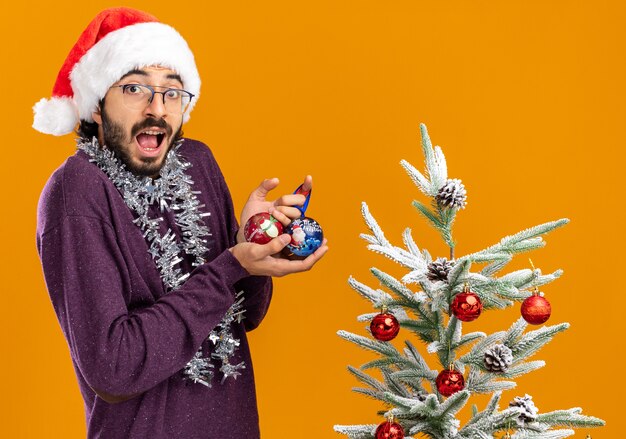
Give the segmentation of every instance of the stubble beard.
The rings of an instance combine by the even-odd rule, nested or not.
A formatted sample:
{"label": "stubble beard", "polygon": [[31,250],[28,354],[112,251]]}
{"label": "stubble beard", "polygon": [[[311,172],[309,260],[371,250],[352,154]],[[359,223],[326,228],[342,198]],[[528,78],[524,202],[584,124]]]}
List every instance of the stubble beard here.
{"label": "stubble beard", "polygon": [[166,131],[166,138],[170,138],[173,128],[162,119],[147,118],[141,122],[136,123],[130,130],[130,137],[127,137],[124,127],[109,118],[103,108],[102,115],[102,124],[104,147],[112,151],[115,155],[126,167],[129,171],[138,176],[143,177],[157,177],[164,164],[168,153],[176,142],[182,138],[182,123],[166,148],[166,153],[161,157],[140,157],[138,162],[132,158],[132,152],[127,145],[132,142],[137,134],[142,130],[146,128],[155,127],[164,128]]}

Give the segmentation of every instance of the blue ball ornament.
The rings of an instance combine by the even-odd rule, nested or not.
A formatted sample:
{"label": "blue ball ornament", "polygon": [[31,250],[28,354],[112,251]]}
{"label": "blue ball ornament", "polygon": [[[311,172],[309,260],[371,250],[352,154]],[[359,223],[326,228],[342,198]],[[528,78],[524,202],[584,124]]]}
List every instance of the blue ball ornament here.
{"label": "blue ball ornament", "polygon": [[321,246],[323,241],[323,232],[319,223],[310,217],[303,216],[293,220],[289,225],[285,227],[283,233],[288,233],[291,237],[291,242],[282,250],[282,254],[287,258],[291,260],[297,260],[304,259],[311,254]]}

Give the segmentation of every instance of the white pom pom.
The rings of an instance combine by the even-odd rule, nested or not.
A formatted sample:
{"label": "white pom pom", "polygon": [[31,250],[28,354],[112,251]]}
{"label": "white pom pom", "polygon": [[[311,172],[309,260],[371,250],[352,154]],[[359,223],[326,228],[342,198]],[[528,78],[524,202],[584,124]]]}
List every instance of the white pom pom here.
{"label": "white pom pom", "polygon": [[33,108],[34,116],[33,128],[45,134],[51,134],[57,136],[68,134],[72,132],[79,121],[77,109],[73,99],[66,97],[56,97],[49,100],[44,98],[37,102]]}

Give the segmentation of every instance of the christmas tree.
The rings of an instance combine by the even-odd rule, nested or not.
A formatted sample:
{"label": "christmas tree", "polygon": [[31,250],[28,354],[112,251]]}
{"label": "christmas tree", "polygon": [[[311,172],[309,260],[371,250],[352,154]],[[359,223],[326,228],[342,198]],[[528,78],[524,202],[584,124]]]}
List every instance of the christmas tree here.
{"label": "christmas tree", "polygon": [[[547,275],[534,267],[500,274],[515,255],[544,247],[543,235],[568,223],[567,218],[545,223],[506,237],[496,244],[471,254],[455,257],[452,229],[456,215],[466,204],[466,189],[459,179],[448,179],[446,160],[441,148],[432,146],[425,126],[421,125],[422,144],[427,172],[422,173],[405,160],[401,164],[421,192],[432,201],[430,205],[417,201],[412,202],[418,212],[438,231],[450,250],[450,258],[432,258],[426,249],[420,250],[413,239],[410,228],[404,229],[402,247],[393,245],[385,236],[366,204],[362,203],[362,214],[371,233],[361,235],[372,251],[381,254],[407,269],[408,273],[399,279],[373,267],[371,272],[386,290],[372,288],[350,277],[349,285],[381,312],[360,315],[357,320],[369,323],[369,337],[342,331],[337,332],[341,337],[380,356],[358,368],[349,366],[349,370],[364,386],[352,390],[386,403],[389,409],[381,412],[387,419],[380,424],[360,425],[336,425],[334,429],[352,439],[386,438],[479,439],[507,438],[522,439],[557,439],[574,435],[572,428],[603,426],[603,420],[581,414],[581,408],[540,413],[529,395],[516,397],[500,410],[502,392],[516,387],[514,379],[544,366],[546,362],[529,359],[556,335],[569,327],[568,322],[532,329],[528,325],[540,325],[550,317],[550,305],[538,288],[560,278],[561,269]],[[462,323],[477,319],[483,310],[496,310],[512,306],[521,301],[522,316],[506,330],[487,335],[482,332],[463,333]],[[433,371],[415,344],[406,339],[402,352],[389,342],[398,334],[401,326],[404,334],[412,333],[425,345],[427,353],[436,355],[440,368]],[[469,421],[462,426],[456,416],[473,394],[490,394],[491,398],[483,411],[473,405]],[[372,369],[380,371],[378,379],[365,372]]]}

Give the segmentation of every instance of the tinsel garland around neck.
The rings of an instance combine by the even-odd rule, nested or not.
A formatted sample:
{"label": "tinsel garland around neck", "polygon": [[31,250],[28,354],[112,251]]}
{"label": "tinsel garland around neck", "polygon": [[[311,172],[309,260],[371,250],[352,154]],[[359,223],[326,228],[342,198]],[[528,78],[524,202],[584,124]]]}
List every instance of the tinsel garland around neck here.
{"label": "tinsel garland around neck", "polygon": [[[168,153],[159,174],[160,178],[154,180],[149,177],[137,176],[128,170],[112,151],[101,147],[95,137],[91,140],[82,138],[77,140],[77,147],[88,155],[91,162],[95,163],[109,178],[121,193],[126,204],[136,215],[134,222],[142,231],[149,246],[149,252],[158,268],[162,281],[168,292],[179,288],[190,275],[177,266],[182,261],[181,252],[194,258],[192,266],[196,267],[206,262],[205,255],[208,250],[206,237],[211,236],[210,230],[201,218],[211,215],[200,211],[203,207],[196,196],[197,192],[192,190],[193,181],[184,171],[193,165],[179,156],[178,151],[183,141],[178,141]],[[229,359],[235,352],[240,343],[233,337],[231,323],[242,320],[244,311],[242,307],[243,298],[239,292],[236,297],[235,302],[215,329],[210,333],[209,338],[214,347],[211,357],[221,361],[222,383],[226,378],[240,375],[239,369],[245,368],[244,362],[234,365],[229,364]],[[184,369],[184,374],[193,381],[211,387],[214,365],[204,356],[201,347]],[[149,207],[156,203],[162,212],[168,210],[174,211],[175,222],[181,229],[182,242],[178,241],[174,232],[170,228],[163,236],[159,232],[159,225],[163,217],[152,218],[148,217]]]}

